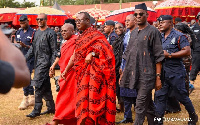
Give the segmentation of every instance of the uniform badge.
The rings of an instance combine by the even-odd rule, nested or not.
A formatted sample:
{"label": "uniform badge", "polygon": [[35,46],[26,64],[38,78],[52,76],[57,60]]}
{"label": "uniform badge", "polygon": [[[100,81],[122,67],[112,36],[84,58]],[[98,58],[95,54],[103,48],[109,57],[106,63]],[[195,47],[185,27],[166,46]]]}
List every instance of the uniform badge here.
{"label": "uniform badge", "polygon": [[17,35],[17,38],[20,38],[20,35]]}
{"label": "uniform badge", "polygon": [[31,39],[33,38],[29,36],[26,38]]}
{"label": "uniform badge", "polygon": [[175,37],[171,40],[171,44],[175,44]]}

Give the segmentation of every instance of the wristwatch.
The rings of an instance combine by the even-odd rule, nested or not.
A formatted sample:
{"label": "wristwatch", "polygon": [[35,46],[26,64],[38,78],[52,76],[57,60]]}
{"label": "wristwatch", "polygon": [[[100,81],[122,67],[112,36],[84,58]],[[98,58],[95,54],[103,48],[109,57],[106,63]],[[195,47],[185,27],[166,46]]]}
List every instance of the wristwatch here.
{"label": "wristwatch", "polygon": [[172,58],[171,52],[170,54],[169,52],[168,58]]}
{"label": "wristwatch", "polygon": [[91,53],[93,57],[95,56],[95,52],[93,52]]}
{"label": "wristwatch", "polygon": [[160,76],[159,77],[162,75],[160,73],[156,73],[156,77]]}

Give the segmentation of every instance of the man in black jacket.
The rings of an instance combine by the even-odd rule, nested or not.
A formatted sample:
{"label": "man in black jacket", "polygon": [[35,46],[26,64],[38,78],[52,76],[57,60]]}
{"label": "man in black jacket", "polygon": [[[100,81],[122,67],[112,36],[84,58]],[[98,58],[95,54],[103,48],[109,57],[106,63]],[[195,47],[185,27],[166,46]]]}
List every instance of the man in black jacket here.
{"label": "man in black jacket", "polygon": [[[30,117],[33,118],[40,115],[52,113],[55,113],[55,105],[52,94],[50,80],[49,73],[49,69],[55,60],[56,56],[56,48],[57,40],[56,33],[51,29],[47,27],[47,15],[43,13],[39,14],[36,20],[37,20],[38,25],[40,28],[35,34],[32,45],[29,50],[25,57],[28,61],[31,57],[35,57],[34,67],[35,71],[34,73],[34,77],[31,84],[35,86],[35,105],[33,111],[26,117]],[[42,107],[43,103],[42,102],[42,97],[46,101],[47,111],[44,112],[40,114]]]}

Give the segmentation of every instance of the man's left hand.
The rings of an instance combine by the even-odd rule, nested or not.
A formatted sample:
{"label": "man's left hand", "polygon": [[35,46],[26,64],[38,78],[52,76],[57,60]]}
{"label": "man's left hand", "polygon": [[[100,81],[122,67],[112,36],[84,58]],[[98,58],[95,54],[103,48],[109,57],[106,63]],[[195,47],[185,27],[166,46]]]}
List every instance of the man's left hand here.
{"label": "man's left hand", "polygon": [[85,61],[85,63],[91,63],[92,57],[92,53],[90,53],[86,56]]}

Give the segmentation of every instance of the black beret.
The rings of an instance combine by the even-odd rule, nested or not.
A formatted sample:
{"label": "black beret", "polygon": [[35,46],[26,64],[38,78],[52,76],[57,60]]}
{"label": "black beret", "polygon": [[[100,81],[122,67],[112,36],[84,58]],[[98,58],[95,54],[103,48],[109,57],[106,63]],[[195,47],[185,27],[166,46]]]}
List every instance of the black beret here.
{"label": "black beret", "polygon": [[160,22],[161,21],[168,20],[172,20],[174,18],[170,15],[163,15],[159,17]]}
{"label": "black beret", "polygon": [[182,22],[182,19],[178,17],[174,19],[176,20],[174,21]]}
{"label": "black beret", "polygon": [[25,15],[21,15],[19,19],[19,21],[23,21],[28,20],[28,17]]}
{"label": "black beret", "polygon": [[107,20],[104,24],[105,25],[110,25],[115,26],[115,22],[111,20]]}
{"label": "black beret", "polygon": [[145,3],[143,3],[141,4],[135,5],[135,9],[138,9],[147,10],[147,7]]}
{"label": "black beret", "polygon": [[157,19],[157,21],[162,21],[159,19],[161,19],[163,15],[160,15]]}

